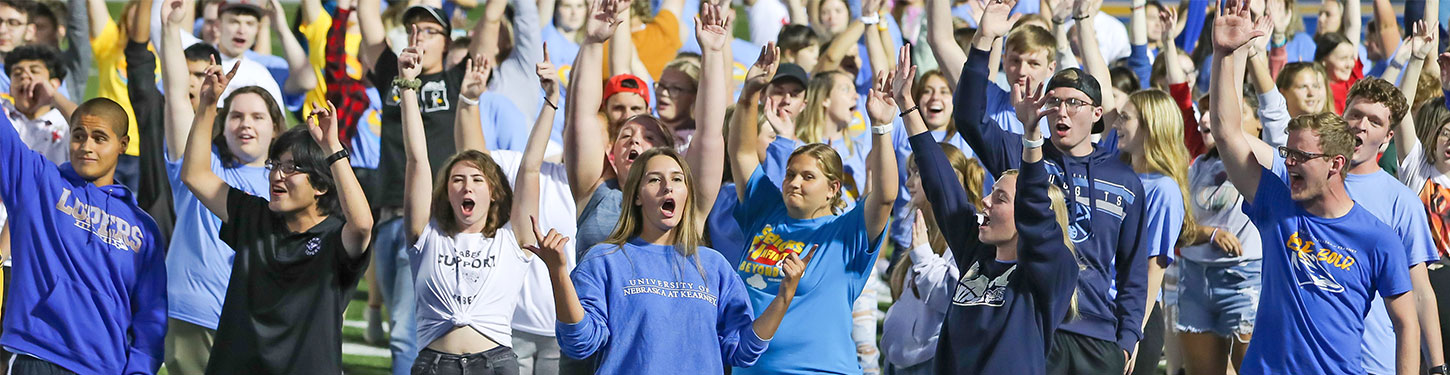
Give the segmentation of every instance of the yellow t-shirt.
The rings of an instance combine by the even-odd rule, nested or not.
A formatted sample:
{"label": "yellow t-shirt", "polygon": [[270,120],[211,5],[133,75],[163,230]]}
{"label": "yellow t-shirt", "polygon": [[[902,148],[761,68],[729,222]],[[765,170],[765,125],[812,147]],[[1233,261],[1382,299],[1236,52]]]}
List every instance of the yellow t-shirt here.
{"label": "yellow t-shirt", "polygon": [[[326,61],[326,51],[327,35],[334,19],[324,11],[319,16],[311,22],[300,25],[299,30],[307,39],[309,47],[309,62],[312,66],[317,80],[317,86],[306,94],[303,111],[304,115],[311,112],[313,107],[322,103],[326,100],[326,86],[324,72]],[[346,55],[345,66],[350,77],[359,80],[363,80],[361,63],[356,59],[362,39],[360,33],[348,32],[345,36],[345,44],[344,48]],[[349,26],[355,22],[349,19]]]}
{"label": "yellow t-shirt", "polygon": [[[127,85],[126,63],[123,54],[126,38],[120,31],[118,25],[108,19],[106,25],[91,37],[91,45],[94,60],[98,71],[97,78],[98,97],[104,97],[115,101],[124,109],[128,117],[129,124],[128,133],[133,140],[139,140],[139,133],[135,115],[129,97]],[[125,152],[127,155],[138,156],[141,142],[134,141],[129,143]],[[156,76],[160,77],[159,62]]]}

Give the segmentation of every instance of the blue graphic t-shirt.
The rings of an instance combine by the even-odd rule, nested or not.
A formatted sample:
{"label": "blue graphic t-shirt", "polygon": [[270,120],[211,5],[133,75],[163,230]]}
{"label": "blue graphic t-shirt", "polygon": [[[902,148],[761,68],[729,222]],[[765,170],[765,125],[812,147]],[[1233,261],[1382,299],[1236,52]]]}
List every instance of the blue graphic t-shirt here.
{"label": "blue graphic t-shirt", "polygon": [[1255,338],[1250,344],[1240,372],[1245,375],[1299,373],[1308,374],[1363,374],[1360,348],[1352,344],[1362,340],[1365,319],[1375,295],[1394,296],[1411,291],[1402,244],[1391,229],[1358,203],[1340,218],[1322,218],[1309,213],[1292,199],[1287,185],[1269,169],[1261,169],[1261,177],[1253,202],[1244,204],[1243,210],[1260,230],[1263,247],[1263,283],[1256,321]]}
{"label": "blue graphic t-shirt", "polygon": [[[203,205],[181,179],[181,161],[167,161],[167,169],[176,215],[176,228],[166,254],[168,317],[215,330],[218,325],[233,266],[234,250],[219,238],[222,221]],[[257,197],[268,198],[269,186],[268,172],[266,168],[241,165],[233,168],[224,167],[218,154],[213,150],[211,166],[212,171],[230,186]]]}
{"label": "blue graphic t-shirt", "polygon": [[867,232],[864,210],[859,202],[851,209],[841,214],[803,220],[792,218],[788,215],[780,190],[767,178],[763,168],[756,168],[745,187],[745,198],[736,207],[735,216],[745,234],[747,245],[742,257],[736,261],[736,271],[745,282],[748,295],[758,316],[774,298],[782,277],[778,265],[789,253],[804,258],[813,248],[817,252],[806,270],[793,301],[767,351],[752,368],[734,368],[734,375],[772,374],[861,373],[852,333],[852,306],[868,278],[884,236]]}

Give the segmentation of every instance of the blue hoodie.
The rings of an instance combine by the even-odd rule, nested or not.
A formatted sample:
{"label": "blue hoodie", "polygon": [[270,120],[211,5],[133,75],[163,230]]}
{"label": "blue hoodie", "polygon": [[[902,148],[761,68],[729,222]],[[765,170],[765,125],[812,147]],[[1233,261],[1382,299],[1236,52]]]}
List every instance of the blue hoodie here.
{"label": "blue hoodie", "polygon": [[1019,240],[1018,261],[997,261],[995,247],[979,242],[977,214],[946,157],[930,135],[923,133],[910,138],[916,154],[923,189],[941,228],[960,228],[943,232],[961,272],[939,339],[934,364],[935,372],[941,374],[1005,374],[1038,375],[1046,373],[1047,352],[1054,332],[1067,315],[1078,277],[1076,259],[1063,242],[1063,228],[1059,227],[1048,196],[1049,177],[1042,162],[1025,164],[1017,183],[1015,207]]}
{"label": "blue hoodie", "polygon": [[158,369],[163,352],[163,341],[167,323],[164,256],[165,242],[152,218],[140,208],[129,190],[120,184],[98,187],[78,176],[68,163],[58,167],[24,145],[8,119],[0,120],[0,161],[0,193],[10,214],[13,266],[1,345],[13,352],[28,354],[81,374],[152,374]]}
{"label": "blue hoodie", "polygon": [[[1064,154],[1051,145],[1043,147],[1045,165],[1051,181],[1066,193],[1072,221],[1066,230],[1074,243],[1082,265],[1078,286],[1079,294],[1078,319],[1063,325],[1062,330],[1102,340],[1116,342],[1123,350],[1131,352],[1141,337],[1140,327],[1147,299],[1147,253],[1143,242],[1144,192],[1141,181],[1135,172],[1118,158],[1114,147],[1097,147],[1087,156],[1075,157]],[[989,174],[996,176],[1021,164],[1021,136],[983,123],[986,107],[985,95],[972,95],[986,92],[991,81],[987,78],[988,52],[973,48],[954,96],[954,120],[959,132],[976,152]],[[1105,136],[1104,146],[1109,145],[1111,136]]]}

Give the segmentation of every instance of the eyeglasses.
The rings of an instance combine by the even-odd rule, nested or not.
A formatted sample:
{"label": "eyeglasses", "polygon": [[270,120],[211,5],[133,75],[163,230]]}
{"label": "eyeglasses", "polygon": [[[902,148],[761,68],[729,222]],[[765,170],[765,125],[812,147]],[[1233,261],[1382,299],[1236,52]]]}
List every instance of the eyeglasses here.
{"label": "eyeglasses", "polygon": [[670,86],[661,84],[657,84],[655,88],[656,93],[658,94],[667,92],[671,95],[677,95],[688,92],[696,91],[694,88],[685,86]]}
{"label": "eyeglasses", "polygon": [[309,171],[307,169],[294,162],[286,161],[278,161],[268,160],[265,166],[270,171],[281,172],[283,176],[288,176],[296,174],[300,172],[305,173]]}
{"label": "eyeglasses", "polygon": [[441,29],[430,28],[422,27],[418,27],[417,32],[422,34],[425,36],[438,36],[447,35],[448,31]]}
{"label": "eyeglasses", "polygon": [[1054,108],[1065,103],[1067,106],[1066,111],[1070,113],[1075,113],[1092,104],[1091,103],[1074,98],[1069,98],[1065,100],[1054,97],[1052,98],[1048,98],[1046,102],[1046,108]]}
{"label": "eyeglasses", "polygon": [[1292,161],[1297,164],[1306,162],[1310,160],[1321,158],[1328,158],[1334,156],[1328,154],[1307,152],[1289,148],[1285,146],[1278,147],[1279,155],[1287,161]]}

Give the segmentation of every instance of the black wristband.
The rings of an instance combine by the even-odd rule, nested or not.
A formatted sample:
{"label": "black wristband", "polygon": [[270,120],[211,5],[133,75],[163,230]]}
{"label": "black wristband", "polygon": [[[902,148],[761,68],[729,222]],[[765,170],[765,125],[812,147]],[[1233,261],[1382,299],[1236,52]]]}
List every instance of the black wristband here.
{"label": "black wristband", "polygon": [[1442,364],[1437,366],[1432,367],[1428,370],[1428,374],[1435,375],[1447,375],[1447,365]]}
{"label": "black wristband", "polygon": [[917,105],[907,110],[902,112],[899,116],[900,118],[904,118],[905,117],[911,113],[918,110],[919,109],[919,105]]}
{"label": "black wristband", "polygon": [[325,161],[325,165],[330,166],[336,162],[343,159],[347,159],[351,154],[345,148],[327,157]]}

